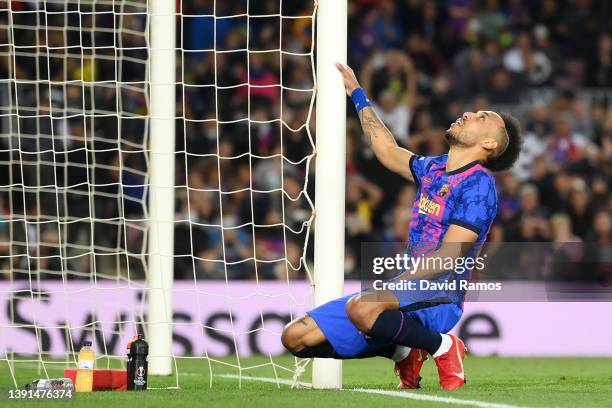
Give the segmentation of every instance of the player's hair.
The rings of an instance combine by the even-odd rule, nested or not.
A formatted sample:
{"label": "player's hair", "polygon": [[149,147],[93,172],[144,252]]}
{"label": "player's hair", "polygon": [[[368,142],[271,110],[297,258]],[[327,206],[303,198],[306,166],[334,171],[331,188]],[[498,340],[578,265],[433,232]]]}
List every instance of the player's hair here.
{"label": "player's hair", "polygon": [[521,148],[522,140],[519,121],[512,115],[505,113],[501,113],[500,115],[504,122],[505,133],[506,133],[508,140],[505,150],[500,154],[488,160],[484,164],[485,167],[493,171],[502,171],[511,168],[518,158]]}

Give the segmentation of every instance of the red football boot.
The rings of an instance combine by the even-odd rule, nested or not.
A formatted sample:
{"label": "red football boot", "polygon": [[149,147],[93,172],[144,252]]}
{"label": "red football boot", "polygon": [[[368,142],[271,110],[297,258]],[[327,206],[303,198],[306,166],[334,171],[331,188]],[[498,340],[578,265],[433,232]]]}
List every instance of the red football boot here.
{"label": "red football boot", "polygon": [[446,390],[454,390],[459,388],[465,384],[466,380],[462,361],[464,358],[466,350],[467,350],[462,340],[451,334],[449,334],[452,340],[451,348],[441,356],[434,358],[435,363],[436,363],[439,376],[441,389]]}
{"label": "red football boot", "polygon": [[395,372],[400,378],[400,382],[397,388],[400,389],[415,389],[420,388],[420,379],[421,381],[420,372],[424,361],[428,359],[428,353],[423,349],[418,349],[412,348],[407,357],[395,364]]}

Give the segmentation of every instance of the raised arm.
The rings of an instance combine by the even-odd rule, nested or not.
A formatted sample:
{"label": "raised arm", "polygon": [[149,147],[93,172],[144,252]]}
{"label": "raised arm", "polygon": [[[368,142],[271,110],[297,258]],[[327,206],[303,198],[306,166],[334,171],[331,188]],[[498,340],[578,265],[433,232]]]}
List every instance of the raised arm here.
{"label": "raised arm", "polygon": [[[409,165],[410,157],[414,154],[403,148],[399,147],[392,134],[386,127],[371,107],[365,107],[359,113],[359,117],[367,142],[371,147],[379,161],[388,169],[396,173],[409,180],[414,181]],[[337,63],[336,66],[342,75],[346,92],[348,96],[352,95],[353,91],[360,87],[359,83],[356,78],[353,71],[350,67]]]}

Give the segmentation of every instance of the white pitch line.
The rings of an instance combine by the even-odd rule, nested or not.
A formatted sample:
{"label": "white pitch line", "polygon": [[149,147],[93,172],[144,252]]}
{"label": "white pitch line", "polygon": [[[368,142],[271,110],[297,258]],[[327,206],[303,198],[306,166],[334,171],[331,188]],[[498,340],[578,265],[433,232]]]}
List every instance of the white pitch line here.
{"label": "white pitch line", "polygon": [[[462,399],[450,397],[443,397],[424,394],[408,391],[394,391],[378,389],[367,389],[359,388],[357,389],[345,389],[342,391],[383,395],[393,397],[397,397],[423,401],[438,402],[459,405],[464,405],[473,406],[481,408],[528,408],[526,407],[500,403],[496,403],[474,400]],[[266,377],[243,376],[232,374],[221,374],[217,377],[236,379],[240,379],[251,381],[265,382],[274,384],[293,385],[293,381],[285,379],[278,379]],[[300,382],[299,385],[308,387],[312,387],[310,383],[306,383]]]}
{"label": "white pitch line", "polygon": [[486,402],[485,401],[471,400],[448,397],[442,397],[423,394],[407,391],[395,391],[375,389],[348,389],[347,391],[359,392],[371,394],[376,394],[424,401],[439,402],[451,404],[473,406],[483,408],[528,408],[525,407],[507,404]]}
{"label": "white pitch line", "polygon": [[[291,380],[285,379],[280,379],[282,378],[277,379],[269,377],[263,377],[243,376],[232,374],[220,374],[216,377],[235,379],[239,379],[241,378],[246,380],[271,383],[276,384],[280,384],[292,386],[295,383]],[[298,386],[308,387],[312,387],[312,384],[303,382],[298,382]]]}

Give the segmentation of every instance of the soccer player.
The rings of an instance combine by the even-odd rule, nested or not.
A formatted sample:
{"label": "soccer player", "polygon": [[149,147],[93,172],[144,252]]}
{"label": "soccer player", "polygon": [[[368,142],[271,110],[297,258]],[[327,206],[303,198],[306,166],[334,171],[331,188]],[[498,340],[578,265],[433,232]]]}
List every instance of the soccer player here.
{"label": "soccer player", "polygon": [[[476,256],[478,244],[484,242],[497,211],[497,196],[494,178],[490,172],[509,169],[516,160],[520,149],[520,132],[517,120],[511,116],[490,111],[467,112],[450,125],[445,135],[450,147],[447,154],[435,157],[418,156],[398,146],[393,136],[377,116],[351,68],[337,63],[337,68],[342,75],[346,92],[353,100],[367,140],[379,161],[390,170],[415,183],[418,190],[411,218],[407,252],[413,256],[424,252],[429,257],[442,256],[454,259],[467,255]],[[464,291],[417,291],[406,296],[399,290],[374,291],[367,291],[333,300],[310,311],[307,315],[288,324],[282,334],[282,344],[295,356],[306,358],[359,358],[382,356],[395,360],[395,370],[401,380],[398,388],[419,388],[421,366],[428,355],[432,356],[438,368],[440,388],[450,390],[460,388],[465,382],[463,363],[465,347],[462,341],[449,332],[461,318]],[[436,282],[467,279],[469,274],[453,275],[450,271],[418,269],[402,273],[398,278]]]}

